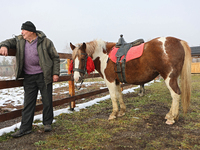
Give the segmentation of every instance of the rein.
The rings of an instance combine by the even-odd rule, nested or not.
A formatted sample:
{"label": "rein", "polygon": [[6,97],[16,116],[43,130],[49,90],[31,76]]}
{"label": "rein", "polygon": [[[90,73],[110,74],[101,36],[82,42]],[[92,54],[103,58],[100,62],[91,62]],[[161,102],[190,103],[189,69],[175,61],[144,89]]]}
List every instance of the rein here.
{"label": "rein", "polygon": [[[88,56],[87,53],[81,53],[81,54],[86,56],[84,60],[86,61],[85,62],[84,69],[75,68],[73,64],[73,71],[78,71],[78,72],[83,74],[83,76],[81,78],[81,82],[79,87],[75,84],[76,89],[79,90],[81,89],[82,85],[82,84],[84,81],[84,77],[87,70],[86,65],[87,67],[87,61]],[[86,60],[85,60],[85,59],[86,59]]]}
{"label": "rein", "polygon": [[82,85],[82,84],[84,80],[81,80],[80,86],[79,87],[75,84],[76,89],[79,90],[81,89]]}

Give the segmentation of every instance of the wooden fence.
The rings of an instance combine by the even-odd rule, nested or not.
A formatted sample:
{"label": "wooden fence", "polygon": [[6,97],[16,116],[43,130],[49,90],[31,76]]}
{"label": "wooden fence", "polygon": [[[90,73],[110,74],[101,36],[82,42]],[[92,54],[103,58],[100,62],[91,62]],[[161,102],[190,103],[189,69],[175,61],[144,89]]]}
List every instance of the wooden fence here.
{"label": "wooden fence", "polygon": [[[60,76],[59,80],[57,82],[69,81],[69,91],[70,97],[62,98],[64,99],[54,100],[53,103],[53,107],[61,105],[67,103],[71,103],[71,108],[72,110],[75,106],[75,102],[76,100],[84,98],[98,94],[103,93],[108,91],[108,88],[98,90],[90,92],[77,95],[74,95],[74,84],[72,80],[71,81],[71,76],[70,74],[66,76]],[[0,89],[10,88],[23,86],[23,79],[19,80],[12,80],[0,81]],[[23,109],[19,109],[14,111],[2,114],[0,114],[0,122],[1,122],[19,117],[21,116],[22,110]],[[68,59],[68,65],[72,56],[70,55],[72,54],[59,53],[60,59]],[[93,78],[100,77],[98,73],[94,73],[96,74],[91,74],[86,76],[85,78]],[[41,104],[37,105],[36,104],[35,112],[39,111],[43,109],[43,105]],[[14,50],[16,49],[12,49],[10,50],[9,51],[8,56],[15,56],[16,51]]]}

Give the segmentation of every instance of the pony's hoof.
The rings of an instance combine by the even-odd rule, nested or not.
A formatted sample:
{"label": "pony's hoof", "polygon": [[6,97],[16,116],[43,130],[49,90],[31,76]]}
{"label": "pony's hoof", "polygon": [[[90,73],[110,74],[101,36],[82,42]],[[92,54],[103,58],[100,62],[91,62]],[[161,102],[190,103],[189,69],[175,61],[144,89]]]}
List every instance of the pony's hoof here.
{"label": "pony's hoof", "polygon": [[168,120],[167,119],[166,124],[171,125],[175,123],[175,121]]}
{"label": "pony's hoof", "polygon": [[112,120],[116,118],[116,116],[109,116],[108,120]]}
{"label": "pony's hoof", "polygon": [[167,119],[167,120],[171,118],[169,112],[167,115],[166,113],[165,119]]}
{"label": "pony's hoof", "polygon": [[143,93],[139,93],[137,94],[141,97],[145,95]]}
{"label": "pony's hoof", "polygon": [[119,117],[121,117],[125,115],[125,113],[120,113],[116,116]]}

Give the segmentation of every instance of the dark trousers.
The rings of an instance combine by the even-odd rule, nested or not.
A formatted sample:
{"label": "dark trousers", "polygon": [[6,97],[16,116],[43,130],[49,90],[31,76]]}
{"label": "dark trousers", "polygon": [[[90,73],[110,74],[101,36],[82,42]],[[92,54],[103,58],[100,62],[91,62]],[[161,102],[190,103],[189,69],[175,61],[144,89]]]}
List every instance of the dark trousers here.
{"label": "dark trousers", "polygon": [[22,113],[22,117],[20,129],[21,130],[25,131],[30,130],[32,129],[32,125],[34,116],[35,108],[38,92],[39,89],[42,97],[43,109],[43,124],[45,125],[50,124],[48,125],[52,124],[53,119],[53,115],[52,96],[52,83],[51,83],[47,85],[45,84],[44,79],[43,73],[39,73],[41,74],[29,75],[25,75],[23,83],[24,87],[24,107]]}

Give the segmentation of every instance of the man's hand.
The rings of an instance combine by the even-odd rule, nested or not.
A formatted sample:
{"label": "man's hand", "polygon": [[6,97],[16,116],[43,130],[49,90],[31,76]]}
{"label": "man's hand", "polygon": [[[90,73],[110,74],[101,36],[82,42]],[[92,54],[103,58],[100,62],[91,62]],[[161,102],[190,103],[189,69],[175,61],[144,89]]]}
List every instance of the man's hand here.
{"label": "man's hand", "polygon": [[56,82],[58,81],[59,77],[58,75],[53,75],[53,81]]}
{"label": "man's hand", "polygon": [[0,48],[0,55],[8,56],[8,51],[7,47],[3,46]]}

